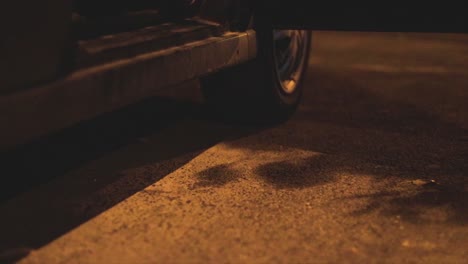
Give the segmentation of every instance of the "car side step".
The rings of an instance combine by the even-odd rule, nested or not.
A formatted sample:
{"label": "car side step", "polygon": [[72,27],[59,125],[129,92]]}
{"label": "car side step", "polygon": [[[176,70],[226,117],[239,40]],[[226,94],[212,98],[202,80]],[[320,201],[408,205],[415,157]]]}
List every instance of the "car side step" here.
{"label": "car side step", "polygon": [[78,41],[78,51],[76,55],[76,67],[83,68],[131,57],[148,52],[170,48],[170,47],[183,45],[187,43],[199,40],[222,35],[224,30],[220,24],[206,21],[190,19],[192,20],[185,20],[175,23],[166,23],[142,28],[132,31],[106,35],[94,39]]}
{"label": "car side step", "polygon": [[[26,143],[39,137],[70,126],[76,123],[139,101],[145,98],[156,95],[158,90],[176,85],[185,81],[245,62],[256,57],[256,35],[254,31],[240,32],[226,32],[221,35],[206,37],[206,33],[213,29],[204,30],[196,25],[194,31],[189,30],[182,25],[175,30],[166,30],[165,42],[157,43],[160,36],[154,36],[151,30],[142,32],[141,39],[132,34],[128,35],[129,39],[122,42],[119,36],[107,43],[107,40],[83,43],[79,61],[82,68],[61,79],[49,84],[0,96],[0,122],[4,125],[0,131],[0,150],[6,150],[16,145]],[[175,41],[179,45],[169,46],[171,41]]]}

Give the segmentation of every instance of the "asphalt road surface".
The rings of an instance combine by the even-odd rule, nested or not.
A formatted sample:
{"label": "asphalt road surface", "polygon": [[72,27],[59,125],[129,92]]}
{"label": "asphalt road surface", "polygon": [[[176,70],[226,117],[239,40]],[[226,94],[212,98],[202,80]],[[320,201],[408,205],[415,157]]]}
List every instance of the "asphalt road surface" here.
{"label": "asphalt road surface", "polygon": [[459,35],[348,33],[316,32],[303,104],[291,121],[275,127],[248,127],[211,120],[204,112],[196,82],[186,84],[162,96],[80,125],[3,155],[2,177],[17,183],[1,185],[0,222],[0,256],[3,261],[17,260],[21,263],[364,263],[467,263],[468,252],[468,36]]}

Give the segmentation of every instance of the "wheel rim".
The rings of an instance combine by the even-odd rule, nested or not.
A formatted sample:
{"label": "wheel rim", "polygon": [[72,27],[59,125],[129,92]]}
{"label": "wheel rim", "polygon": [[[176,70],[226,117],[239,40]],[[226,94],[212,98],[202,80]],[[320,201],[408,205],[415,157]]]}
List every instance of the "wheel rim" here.
{"label": "wheel rim", "polygon": [[275,64],[277,77],[281,85],[281,91],[287,94],[291,94],[295,92],[302,76],[304,67],[307,59],[306,57],[308,46],[307,36],[308,32],[304,30],[274,30],[273,34],[274,38],[274,62]]}

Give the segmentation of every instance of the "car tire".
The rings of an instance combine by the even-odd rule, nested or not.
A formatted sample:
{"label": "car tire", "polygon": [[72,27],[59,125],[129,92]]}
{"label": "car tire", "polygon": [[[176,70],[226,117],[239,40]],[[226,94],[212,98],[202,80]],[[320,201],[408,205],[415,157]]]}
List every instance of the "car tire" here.
{"label": "car tire", "polygon": [[311,32],[302,30],[275,30],[267,26],[253,26],[257,34],[258,53],[255,59],[244,64],[229,68],[208,76],[201,79],[201,87],[209,112],[219,118],[231,121],[246,123],[264,123],[268,124],[286,121],[295,111],[301,100],[303,92],[303,81],[307,69],[311,37]]}

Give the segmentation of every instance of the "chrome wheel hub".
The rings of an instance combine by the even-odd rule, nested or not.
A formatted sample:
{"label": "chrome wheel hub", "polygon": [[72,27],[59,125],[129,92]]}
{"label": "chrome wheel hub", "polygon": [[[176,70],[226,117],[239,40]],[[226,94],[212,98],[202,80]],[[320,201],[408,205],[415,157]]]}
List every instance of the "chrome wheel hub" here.
{"label": "chrome wheel hub", "polygon": [[282,91],[287,94],[291,94],[294,93],[301,78],[303,68],[307,62],[306,56],[308,47],[307,35],[307,31],[301,30],[274,30],[274,62],[276,67],[277,77],[281,83]]}

